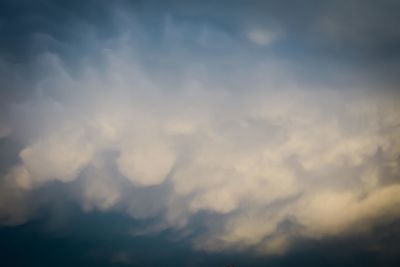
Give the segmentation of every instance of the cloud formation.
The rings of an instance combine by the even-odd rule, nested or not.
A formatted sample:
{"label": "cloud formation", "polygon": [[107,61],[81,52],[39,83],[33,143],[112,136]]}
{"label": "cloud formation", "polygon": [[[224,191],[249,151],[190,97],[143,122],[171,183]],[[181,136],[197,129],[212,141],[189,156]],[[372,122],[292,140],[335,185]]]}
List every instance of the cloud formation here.
{"label": "cloud formation", "polygon": [[[6,114],[0,124],[0,138],[13,140],[19,144],[17,160],[4,171],[0,187],[0,218],[3,223],[21,223],[30,218],[39,205],[31,194],[57,181],[66,187],[73,184],[74,199],[85,210],[117,211],[126,213],[136,219],[160,218],[143,233],[172,229],[191,233],[200,224],[203,230],[192,238],[194,248],[212,251],[254,249],[263,253],[283,253],[298,238],[320,238],[370,230],[378,222],[399,219],[400,189],[398,179],[400,172],[400,96],[398,92],[385,88],[375,88],[376,84],[355,82],[351,79],[358,74],[356,70],[343,78],[346,84],[339,87],[336,83],[314,84],[308,79],[297,79],[296,64],[273,55],[261,60],[242,60],[251,53],[231,35],[214,26],[181,21],[173,16],[166,16],[161,28],[166,51],[164,55],[147,53],[144,58],[140,41],[148,40],[140,27],[125,32],[108,42],[85,40],[98,50],[95,56],[77,60],[73,65],[80,70],[77,75],[62,55],[51,51],[39,52],[30,63],[36,74],[31,80],[16,78],[8,82],[25,96],[14,97],[2,107]],[[279,33],[255,29],[248,32],[249,40],[258,45],[273,45]],[[5,69],[13,69],[14,77],[26,77],[27,69],[4,60]],[[218,49],[213,40],[232,49],[216,59],[212,56]],[[192,55],[193,48],[208,53]],[[202,213],[206,218],[195,222]],[[228,70],[224,66],[238,66]]]}

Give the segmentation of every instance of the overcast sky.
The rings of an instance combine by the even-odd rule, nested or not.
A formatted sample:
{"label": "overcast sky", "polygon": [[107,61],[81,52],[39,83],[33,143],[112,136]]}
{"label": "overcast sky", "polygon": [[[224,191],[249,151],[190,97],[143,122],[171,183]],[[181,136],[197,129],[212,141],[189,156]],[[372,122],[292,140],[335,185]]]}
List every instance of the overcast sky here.
{"label": "overcast sky", "polygon": [[7,266],[302,266],[399,266],[400,215],[400,2],[394,0],[306,1],[94,1],[9,0],[0,2],[0,259]]}

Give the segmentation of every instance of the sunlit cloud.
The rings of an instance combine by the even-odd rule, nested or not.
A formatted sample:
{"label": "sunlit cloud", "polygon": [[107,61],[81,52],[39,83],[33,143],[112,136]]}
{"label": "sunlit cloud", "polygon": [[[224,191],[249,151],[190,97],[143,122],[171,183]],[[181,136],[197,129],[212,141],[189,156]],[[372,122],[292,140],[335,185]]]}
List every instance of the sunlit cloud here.
{"label": "sunlit cloud", "polygon": [[[16,77],[24,77],[27,72],[35,72],[34,78],[9,78],[9,85],[24,95],[10,98],[1,109],[7,111],[0,121],[0,137],[18,143],[17,159],[3,172],[0,187],[0,224],[19,224],[31,220],[41,203],[35,202],[34,193],[55,182],[73,191],[71,199],[85,211],[121,212],[135,219],[157,219],[140,232],[146,234],[170,229],[193,234],[190,239],[193,249],[215,252],[253,250],[263,254],[281,254],[291,249],[299,239],[318,239],[371,231],[378,223],[399,219],[400,189],[398,178],[400,171],[400,94],[381,83],[360,82],[360,69],[351,69],[341,76],[340,63],[328,66],[344,79],[339,83],[325,81],[312,72],[322,66],[319,61],[309,63],[309,72],[299,71],[298,63],[277,52],[254,57],[254,44],[269,49],[291,37],[290,32],[268,27],[267,23],[237,31],[227,30],[220,24],[205,23],[201,19],[184,21],[181,17],[167,14],[159,21],[157,37],[147,33],[147,28],[128,16],[115,23],[120,31],[105,42],[95,38],[89,27],[88,37],[82,42],[96,48],[95,53],[71,61],[56,51],[42,51],[33,56],[28,67],[3,61],[2,65],[10,67]],[[131,256],[121,251],[112,257],[119,262],[132,262]],[[142,44],[160,46],[155,50]],[[194,221],[202,214],[208,219]],[[333,31],[334,24],[323,25]],[[52,43],[51,38],[40,42]],[[202,232],[196,232],[200,224]]]}

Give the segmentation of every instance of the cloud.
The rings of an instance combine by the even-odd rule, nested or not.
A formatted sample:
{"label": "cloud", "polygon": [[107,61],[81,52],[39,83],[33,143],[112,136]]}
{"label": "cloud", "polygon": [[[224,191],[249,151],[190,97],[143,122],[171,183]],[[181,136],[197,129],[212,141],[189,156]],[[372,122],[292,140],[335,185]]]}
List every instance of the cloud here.
{"label": "cloud", "polygon": [[280,39],[282,34],[278,32],[271,31],[260,29],[251,29],[247,34],[248,39],[255,44],[264,46],[269,45],[275,42]]}
{"label": "cloud", "polygon": [[1,124],[0,125],[0,138],[3,138],[8,136],[11,134],[11,130],[8,127],[8,126]]}
{"label": "cloud", "polygon": [[[18,161],[6,170],[0,186],[0,217],[4,223],[19,223],[29,219],[36,205],[34,193],[57,181],[64,188],[72,184],[74,200],[85,210],[121,211],[135,218],[160,218],[147,232],[172,229],[194,233],[198,224],[205,230],[191,238],[194,248],[213,251],[253,249],[266,253],[282,253],[300,238],[321,238],[345,234],[372,229],[377,222],[398,219],[399,190],[400,120],[398,92],[361,85],[344,79],[347,83],[339,88],[334,84],[315,85],[307,79],[297,80],[293,62],[262,54],[262,63],[252,58],[249,50],[229,33],[221,33],[221,28],[180,22],[178,18],[172,23],[161,27],[165,56],[156,48],[153,54],[142,49],[141,42],[147,43],[151,36],[141,35],[145,31],[138,26],[109,42],[94,41],[97,52],[91,57],[74,61],[72,65],[79,69],[77,75],[62,55],[49,51],[38,53],[31,63],[36,74],[32,82],[14,83],[26,97],[10,99],[7,104],[7,134],[3,138],[14,138],[20,145]],[[203,43],[191,42],[187,32],[200,32],[207,28],[231,50],[217,58],[213,57],[216,51]],[[275,42],[275,34],[262,29],[248,32],[250,40],[260,46]],[[16,76],[23,76],[25,69],[14,66]],[[194,222],[202,213],[207,218]],[[358,75],[356,70],[348,76]]]}

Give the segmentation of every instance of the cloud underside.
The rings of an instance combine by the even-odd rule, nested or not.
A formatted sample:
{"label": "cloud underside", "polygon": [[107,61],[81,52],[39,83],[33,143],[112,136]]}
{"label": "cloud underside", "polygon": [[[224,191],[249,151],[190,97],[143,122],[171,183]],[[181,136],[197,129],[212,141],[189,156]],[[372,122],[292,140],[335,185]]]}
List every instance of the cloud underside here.
{"label": "cloud underside", "polygon": [[[263,253],[283,253],[300,239],[318,239],[369,232],[378,224],[398,220],[400,215],[400,94],[383,80],[391,75],[396,62],[386,66],[389,71],[364,80],[368,66],[358,67],[318,55],[307,56],[307,50],[342,51],[351,58],[371,54],[365,61],[376,63],[369,71],[379,68],[385,49],[398,41],[397,31],[389,27],[379,11],[376,16],[383,21],[374,28],[369,21],[371,11],[368,5],[360,16],[362,23],[351,23],[354,17],[320,7],[321,15],[298,17],[281,21],[277,19],[266,20],[260,14],[252,20],[253,9],[230,13],[231,19],[218,16],[207,5],[196,13],[192,6],[179,5],[157,23],[161,24],[155,34],[139,23],[156,23],[145,19],[125,17],[123,12],[119,13],[123,23],[116,36],[98,37],[90,24],[59,26],[60,35],[40,31],[29,34],[32,50],[26,49],[28,59],[12,61],[0,54],[1,96],[8,96],[0,100],[0,141],[16,143],[16,159],[1,161],[0,200],[0,224],[21,224],[31,219],[44,203],[43,198],[36,196],[49,194],[49,185],[56,184],[70,193],[69,197],[86,211],[121,212],[139,220],[148,218],[152,223],[134,233],[140,235],[173,229],[190,239],[194,249],[213,251],[237,251],[250,249]],[[76,38],[78,44],[63,43],[64,35]],[[319,78],[321,68],[333,73]],[[7,150],[1,158],[14,157]],[[26,39],[11,36],[16,43]]]}
{"label": "cloud underside", "polygon": [[[285,251],[296,238],[317,238],[369,230],[376,222],[397,219],[400,199],[399,171],[400,131],[399,95],[388,92],[381,93],[369,88],[347,88],[341,90],[326,88],[304,88],[297,86],[273,86],[266,80],[246,81],[248,89],[238,90],[215,86],[211,80],[197,80],[190,75],[175,87],[155,80],[129,60],[110,58],[106,75],[96,72],[94,66],[87,66],[87,74],[75,79],[65,71],[61,60],[54,55],[46,54],[39,58],[57,71],[39,81],[36,96],[8,106],[14,117],[5,128],[9,136],[17,136],[23,145],[19,153],[19,162],[9,168],[3,178],[0,211],[4,223],[20,223],[29,218],[31,204],[26,195],[54,181],[79,184],[76,199],[85,210],[117,210],[125,212],[135,218],[163,218],[149,232],[170,228],[190,230],[193,216],[203,213],[212,218],[204,223],[205,230],[192,241],[195,248],[209,250],[241,249],[254,248],[265,253],[279,253]],[[56,93],[51,97],[46,90]]]}

